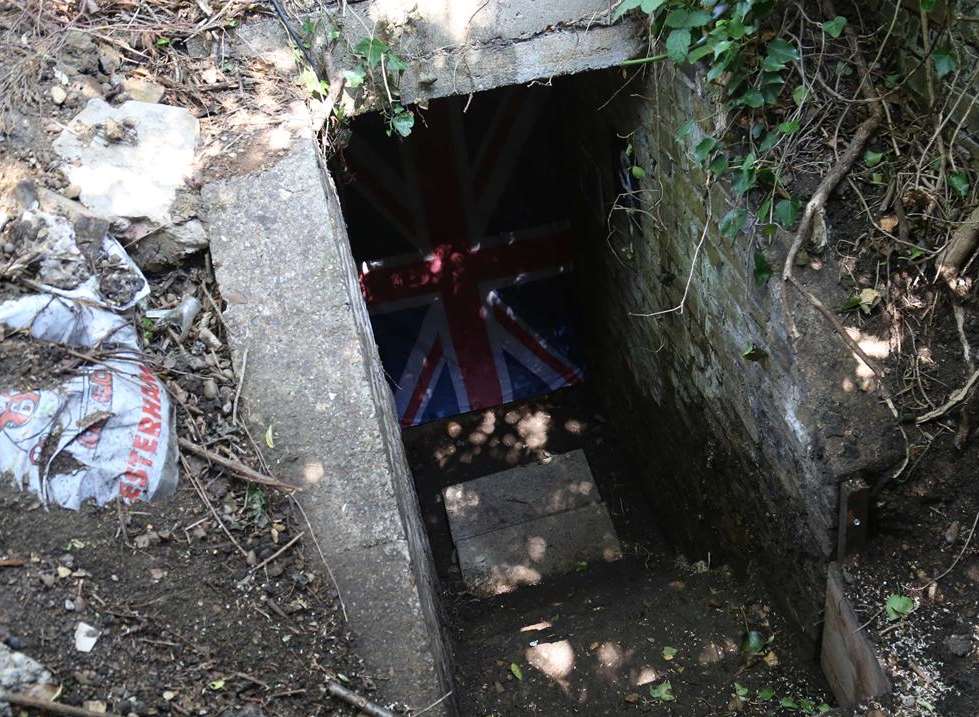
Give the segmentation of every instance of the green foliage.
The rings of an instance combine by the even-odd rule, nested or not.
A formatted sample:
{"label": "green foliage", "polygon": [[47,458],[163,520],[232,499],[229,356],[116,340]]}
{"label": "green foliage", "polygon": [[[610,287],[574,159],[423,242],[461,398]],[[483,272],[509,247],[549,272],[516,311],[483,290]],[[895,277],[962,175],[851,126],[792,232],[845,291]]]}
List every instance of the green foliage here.
{"label": "green foliage", "polygon": [[940,79],[956,70],[956,61],[953,55],[949,52],[936,50],[932,55],[932,59],[937,77]]}
{"label": "green foliage", "polygon": [[967,174],[963,171],[957,171],[950,174],[948,178],[949,185],[963,198],[967,196],[969,190],[970,184]]}
{"label": "green foliage", "polygon": [[675,701],[675,697],[673,693],[671,684],[669,680],[668,680],[655,686],[650,686],[649,691],[651,697],[664,702],[668,702]]}
{"label": "green foliage", "polygon": [[838,16],[833,19],[822,23],[822,29],[829,35],[834,38],[838,38],[842,33],[845,28],[848,20],[842,16]]}
{"label": "green foliage", "polygon": [[895,621],[910,614],[915,609],[914,601],[911,597],[900,594],[891,594],[887,599],[885,606],[885,613],[889,621]]}
{"label": "green foliage", "polygon": [[754,278],[756,283],[759,287],[764,286],[773,274],[772,268],[763,252],[755,250],[754,259]]}

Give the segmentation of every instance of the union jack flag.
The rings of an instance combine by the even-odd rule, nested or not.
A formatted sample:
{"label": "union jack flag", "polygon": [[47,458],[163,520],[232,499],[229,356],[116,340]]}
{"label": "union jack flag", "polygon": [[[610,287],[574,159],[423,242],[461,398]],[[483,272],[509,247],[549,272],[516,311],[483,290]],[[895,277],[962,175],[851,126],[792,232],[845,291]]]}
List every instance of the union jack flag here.
{"label": "union jack flag", "polygon": [[354,180],[342,193],[354,253],[361,266],[361,287],[367,303],[381,360],[391,385],[401,424],[409,426],[552,391],[582,381],[573,332],[572,240],[560,174],[548,159],[554,139],[548,120],[552,94],[545,88],[503,90],[475,97],[475,107],[465,108],[466,97],[435,101],[407,140],[400,143],[385,137],[379,123],[356,126],[345,158]]}

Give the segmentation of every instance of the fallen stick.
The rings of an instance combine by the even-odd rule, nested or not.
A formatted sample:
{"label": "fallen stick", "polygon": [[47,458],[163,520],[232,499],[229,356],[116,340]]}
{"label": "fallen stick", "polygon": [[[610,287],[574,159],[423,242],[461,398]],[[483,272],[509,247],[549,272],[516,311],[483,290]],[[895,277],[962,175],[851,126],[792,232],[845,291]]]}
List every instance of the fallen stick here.
{"label": "fallen stick", "polygon": [[15,706],[40,710],[56,714],[65,715],[69,717],[121,717],[113,713],[97,712],[48,700],[35,698],[15,693],[7,693],[0,690],[0,703],[6,702]]}
{"label": "fallen stick", "polygon": [[395,717],[394,713],[387,709],[375,704],[358,694],[344,687],[334,680],[327,680],[327,690],[330,695],[347,703],[357,708],[363,713],[372,717]]}
{"label": "fallen stick", "polygon": [[953,392],[946,403],[931,411],[918,417],[915,421],[916,425],[920,425],[940,417],[965,399],[979,378],[979,369],[970,376],[965,385]]}
{"label": "fallen stick", "polygon": [[256,572],[280,556],[305,535],[305,531],[302,531],[295,536],[281,548],[258,564],[251,568],[251,572]]}
{"label": "fallen stick", "polygon": [[0,568],[6,568],[21,567],[25,565],[27,561],[23,559],[0,559]]}
{"label": "fallen stick", "polygon": [[935,266],[938,278],[945,281],[955,291],[956,283],[960,273],[979,242],[979,206],[975,206],[968,218],[956,229],[947,245],[936,257]]}
{"label": "fallen stick", "polygon": [[288,491],[296,490],[298,488],[261,473],[237,461],[229,459],[196,444],[180,436],[178,443],[180,447],[196,455],[221,466],[231,471],[244,480]]}

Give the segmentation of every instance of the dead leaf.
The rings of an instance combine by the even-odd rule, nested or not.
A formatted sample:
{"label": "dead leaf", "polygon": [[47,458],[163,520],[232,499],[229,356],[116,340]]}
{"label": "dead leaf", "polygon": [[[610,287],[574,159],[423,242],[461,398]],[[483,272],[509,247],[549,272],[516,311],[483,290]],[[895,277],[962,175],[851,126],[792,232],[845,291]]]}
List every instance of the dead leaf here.
{"label": "dead leaf", "polygon": [[896,216],[892,215],[882,217],[879,221],[879,224],[882,229],[887,232],[892,232],[898,225],[898,220]]}

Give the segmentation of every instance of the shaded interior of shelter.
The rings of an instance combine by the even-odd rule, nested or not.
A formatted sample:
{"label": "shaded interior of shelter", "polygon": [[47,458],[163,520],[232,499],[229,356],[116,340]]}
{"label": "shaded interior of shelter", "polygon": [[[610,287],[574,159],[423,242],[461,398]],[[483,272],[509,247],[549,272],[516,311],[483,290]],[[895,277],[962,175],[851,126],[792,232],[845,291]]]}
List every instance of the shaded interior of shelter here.
{"label": "shaded interior of shelter", "polygon": [[[755,610],[772,633],[787,630],[785,623],[761,606],[765,591],[755,584],[732,581],[730,572],[712,570],[699,576],[677,568],[671,542],[657,527],[657,519],[671,519],[669,500],[640,476],[659,464],[683,464],[673,445],[647,445],[637,452],[626,410],[611,404],[610,380],[629,385],[629,378],[608,370],[608,340],[596,256],[610,251],[615,240],[606,217],[618,206],[617,229],[641,237],[635,178],[630,171],[631,136],[616,134],[614,114],[628,115],[630,99],[617,72],[607,71],[435,101],[421,110],[409,139],[393,138],[381,114],[354,119],[348,144],[332,161],[345,219],[385,371],[404,424],[402,437],[455,638],[457,675],[465,715],[522,709],[528,700],[546,713],[563,713],[571,703],[590,703],[594,714],[619,714],[623,689],[639,689],[665,677],[660,640],[686,652],[734,656],[722,665],[703,664],[673,675],[722,712],[734,670],[746,611]],[[512,391],[503,391],[499,401],[440,415],[435,403],[413,403],[402,377],[425,310],[408,317],[400,360],[390,344],[399,327],[383,304],[412,308],[433,273],[457,271],[452,249],[436,248],[459,239],[451,233],[474,219],[489,249],[521,238],[508,233],[563,225],[569,233],[568,256],[559,259],[562,270],[520,278],[515,293],[502,282],[494,285],[502,305],[513,308],[546,345],[581,373],[562,387],[539,385],[510,364]],[[497,596],[473,595],[464,580],[446,506],[446,488],[471,485],[516,467],[547,463],[582,451],[621,548],[615,560],[598,560],[538,581],[505,578]],[[811,652],[785,644],[780,670],[813,685],[821,681]],[[530,697],[499,686],[513,683],[509,661],[534,667],[534,675],[518,680],[521,691],[542,679],[547,689]],[[411,225],[437,214],[439,225],[421,246],[411,241]],[[401,291],[385,296],[375,282],[397,267]],[[502,123],[512,130],[529,112],[535,118],[532,129],[514,143]],[[540,560],[530,541],[514,546],[525,568]],[[549,313],[540,307],[557,292],[560,318],[548,326]],[[467,140],[476,147],[452,167],[445,162]],[[682,563],[711,564],[710,546]],[[488,195],[502,211],[489,213],[474,198]],[[500,187],[483,176],[502,166],[504,179]],[[432,395],[453,386],[429,375]],[[524,267],[498,266],[499,274],[520,275]],[[420,353],[436,362],[445,358],[426,345]],[[445,185],[469,182],[468,197]],[[547,496],[544,502],[561,503],[568,495]],[[424,264],[420,275],[404,268]],[[690,444],[689,437],[677,437],[676,445]]]}
{"label": "shaded interior of shelter", "polygon": [[[589,379],[590,353],[608,349],[595,344],[589,325],[587,266],[578,265],[583,248],[606,239],[580,230],[581,175],[574,163],[582,148],[569,151],[568,142],[581,142],[572,119],[594,92],[580,87],[610,86],[613,73],[599,72],[516,88],[512,87],[434,101],[419,111],[415,127],[408,139],[397,139],[379,113],[355,119],[345,151],[334,159],[334,169],[354,257],[358,266],[384,368],[393,391],[412,392],[401,382],[411,349],[427,354],[421,366],[443,359],[418,337],[426,310],[424,290],[412,291],[415,264],[429,274],[458,271],[444,246],[467,239],[484,253],[503,247],[491,270],[480,279],[536,340],[508,335],[510,343],[524,341],[513,354],[507,341],[496,341],[496,360],[486,355],[488,373],[505,373],[498,401],[476,395],[473,410],[437,399],[472,377],[472,367],[456,369],[456,386],[446,370],[415,390],[436,395],[407,417],[404,396],[399,404],[403,439],[439,575],[448,589],[463,589],[443,497],[444,489],[519,466],[547,462],[552,456],[582,450],[622,545],[658,549],[662,542],[646,497],[631,476],[614,428],[606,419],[597,387]],[[588,137],[588,150],[614,186],[629,141],[610,133]],[[402,269],[390,296],[367,280],[392,267]],[[519,354],[523,350],[531,363],[542,354],[542,344],[560,366],[543,357],[544,371],[536,376]],[[443,317],[444,341],[456,339],[453,316]],[[468,301],[465,292],[441,292],[446,305]],[[531,257],[520,246],[548,247]],[[456,350],[453,359],[459,364],[473,359]],[[495,306],[482,296],[483,312],[492,314]]]}

